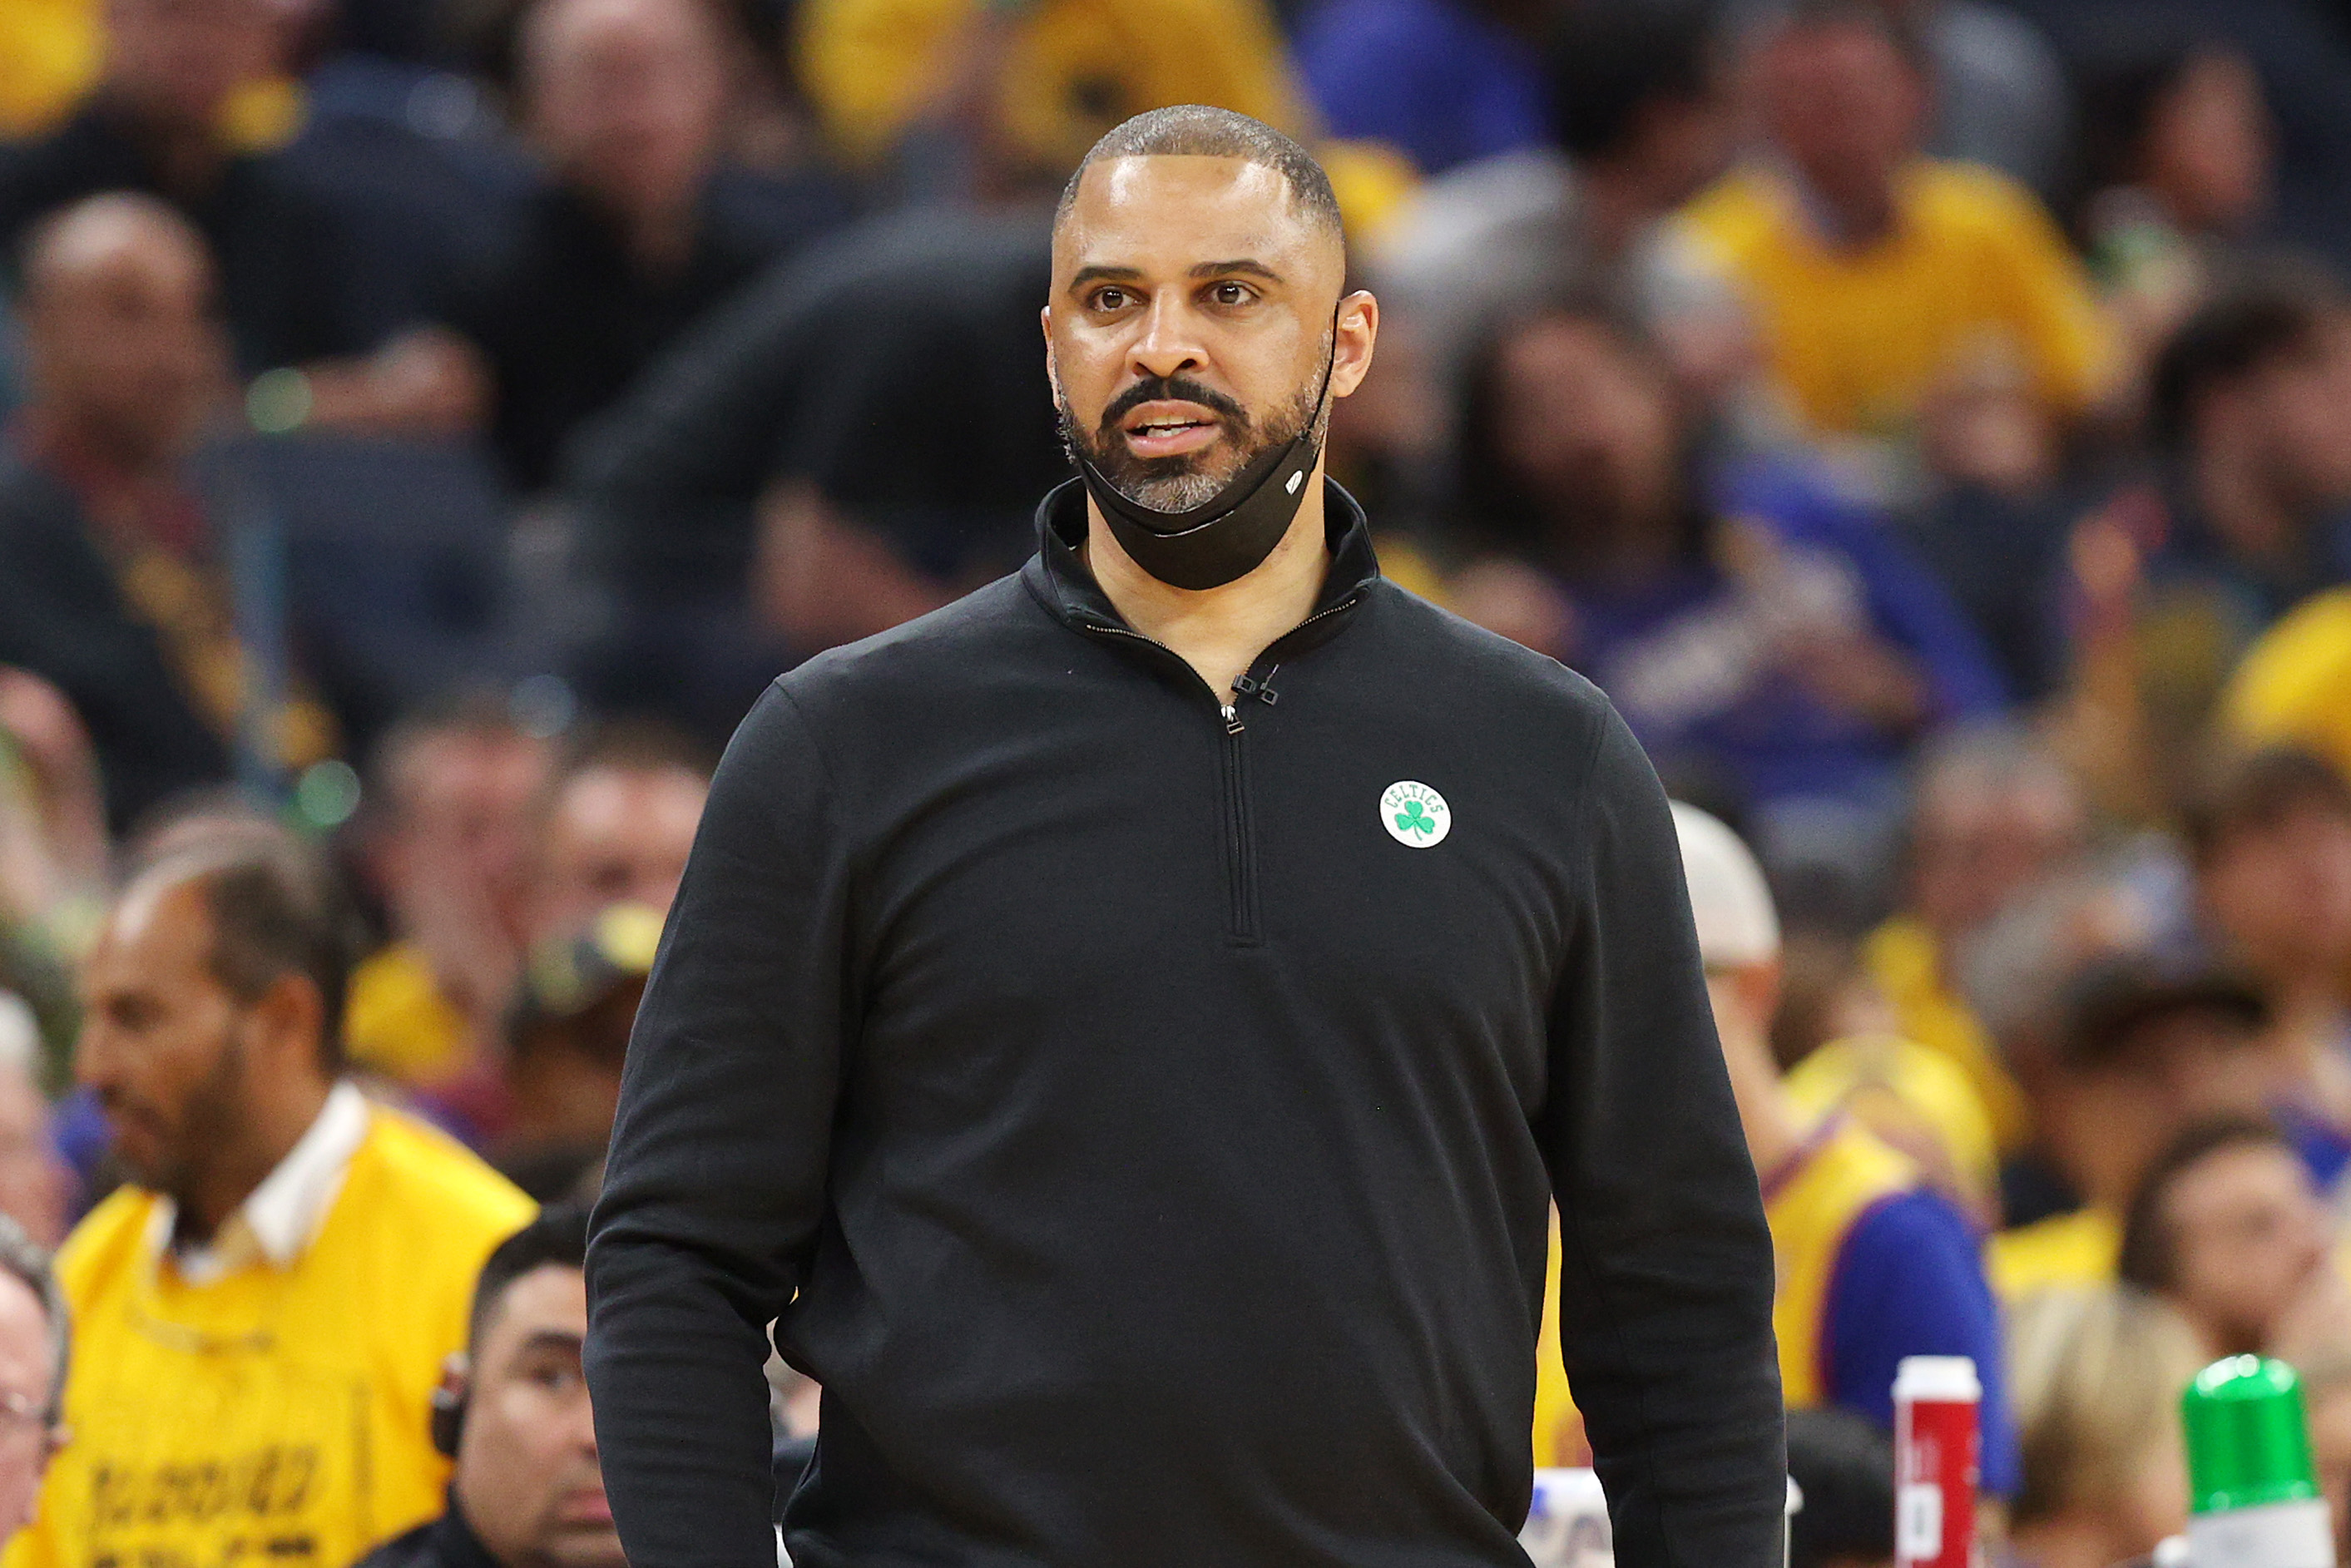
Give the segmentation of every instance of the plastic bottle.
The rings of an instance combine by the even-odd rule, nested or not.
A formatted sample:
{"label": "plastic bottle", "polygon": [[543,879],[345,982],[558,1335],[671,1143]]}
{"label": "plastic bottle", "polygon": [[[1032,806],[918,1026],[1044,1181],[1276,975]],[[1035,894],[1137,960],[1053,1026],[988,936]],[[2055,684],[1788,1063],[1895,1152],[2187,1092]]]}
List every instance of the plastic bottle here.
{"label": "plastic bottle", "polygon": [[2328,1511],[2315,1481],[2303,1401],[2296,1374],[2283,1363],[2246,1354],[2215,1363],[2198,1375],[2181,1398],[2190,1482],[2189,1552],[2193,1568],[2336,1568]]}
{"label": "plastic bottle", "polygon": [[1893,1391],[1896,1415],[1896,1568],[1970,1568],[1973,1558],[1976,1500],[1980,1477],[1980,1407],[1982,1391],[1974,1362],[1967,1357],[1914,1356],[1900,1361]]}

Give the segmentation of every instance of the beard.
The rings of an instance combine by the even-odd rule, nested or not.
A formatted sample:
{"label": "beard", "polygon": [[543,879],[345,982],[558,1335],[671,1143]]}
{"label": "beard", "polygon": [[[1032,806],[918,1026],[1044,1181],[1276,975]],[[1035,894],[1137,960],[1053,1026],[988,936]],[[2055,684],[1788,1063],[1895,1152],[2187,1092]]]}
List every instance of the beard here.
{"label": "beard", "polygon": [[[1170,514],[1183,513],[1213,501],[1240,471],[1267,452],[1288,444],[1312,424],[1327,427],[1327,409],[1318,420],[1317,408],[1322,402],[1321,385],[1311,385],[1258,421],[1231,398],[1179,376],[1171,378],[1146,377],[1111,401],[1092,433],[1084,430],[1065,397],[1058,405],[1063,443],[1074,460],[1081,455],[1122,497],[1151,510]],[[1209,409],[1226,438],[1197,451],[1154,459],[1136,456],[1124,442],[1118,423],[1135,407],[1153,401],[1184,401]]]}
{"label": "beard", "polygon": [[[222,1149],[231,1147],[245,1127],[246,1093],[244,1041],[234,1037],[225,1042],[220,1056],[204,1080],[192,1089],[175,1122],[149,1159],[140,1159],[118,1143],[110,1151],[136,1184],[173,1199],[186,1225],[212,1158]],[[162,1120],[150,1109],[150,1119]]]}

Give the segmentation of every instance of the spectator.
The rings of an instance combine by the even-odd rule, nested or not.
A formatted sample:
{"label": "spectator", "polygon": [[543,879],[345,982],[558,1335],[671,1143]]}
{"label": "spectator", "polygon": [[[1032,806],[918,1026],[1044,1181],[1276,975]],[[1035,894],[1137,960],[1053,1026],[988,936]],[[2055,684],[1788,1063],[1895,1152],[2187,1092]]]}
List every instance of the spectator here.
{"label": "spectator", "polygon": [[2031,1134],[2030,1106],[2001,1051],[1960,993],[1957,957],[1974,935],[2034,882],[2067,865],[2083,848],[2086,822],[2080,792],[2061,761],[2022,730],[2002,726],[1964,728],[1923,747],[1913,769],[1900,906],[1864,943],[1865,967],[1892,1007],[1897,1032],[1942,1053],[1964,1071],[1990,1115],[2001,1150],[2014,1153]]}
{"label": "spectator", "polygon": [[2188,815],[2188,832],[2202,911],[2223,951],[2262,986],[2269,1001],[2282,1080],[2275,1112],[2322,1186],[2332,1189],[2351,1160],[2351,787],[2323,760],[2306,753],[2280,748],[2225,763]]}
{"label": "spectator", "polygon": [[1321,0],[1302,16],[1294,37],[1299,71],[1327,130],[1339,138],[1381,141],[1403,153],[1422,174],[1437,175],[1465,163],[1536,145],[1543,137],[1543,99],[1532,33],[1541,9],[1502,0]]}
{"label": "spectator", "polygon": [[1888,1435],[1870,1421],[1844,1411],[1817,1408],[1789,1411],[1787,1426],[1789,1471],[1802,1494],[1802,1506],[1792,1521],[1788,1568],[1891,1568],[1894,1550],[1895,1490],[1893,1449]]}
{"label": "spectator", "polygon": [[31,1010],[11,995],[0,992],[0,1218],[18,1228],[36,1247],[54,1247],[65,1235],[72,1179],[52,1140],[50,1107],[41,1088],[41,1044]]}
{"label": "spectator", "polygon": [[[106,1109],[115,1155],[132,1178],[77,1227],[59,1262],[79,1348],[65,1393],[74,1442],[50,1469],[38,1518],[16,1550],[24,1568],[149,1555],[214,1562],[265,1553],[267,1542],[302,1542],[291,1560],[330,1568],[433,1513],[447,1469],[426,1437],[429,1397],[443,1359],[464,1343],[466,1295],[490,1247],[529,1216],[528,1200],[453,1145],[340,1081],[344,925],[325,870],[298,841],[252,827],[204,839],[136,871],[109,915],[83,971],[88,1016],[77,1068]],[[185,1509],[173,1502],[191,1474],[233,1478],[220,1508]]]}
{"label": "spectator", "polygon": [[2111,371],[2107,333],[2082,272],[2035,199],[1991,170],[1928,161],[1919,153],[1929,102],[1927,68],[1914,31],[1871,5],[1815,0],[1765,34],[1751,59],[1758,110],[1771,157],[1751,162],[1696,203],[1681,219],[1680,235],[1696,265],[1727,278],[1753,310],[1770,374],[1800,427],[1817,435],[1876,443],[1881,455],[1913,438],[1922,406],[1938,382],[1988,355],[2019,363],[2039,401],[2063,418],[2085,413],[2105,394]]}
{"label": "spectator", "polygon": [[105,0],[108,41],[102,76],[73,118],[42,141],[0,147],[0,250],[16,251],[41,216],[90,195],[112,190],[138,191],[172,203],[197,226],[222,264],[222,299],[243,373],[364,353],[392,322],[371,319],[366,257],[351,253],[326,203],[288,174],[273,154],[240,148],[225,117],[233,93],[277,68],[278,21],[266,0]]}
{"label": "spectator", "polygon": [[374,1550],[358,1568],[626,1568],[603,1495],[589,1392],[580,1365],[587,1322],[585,1211],[567,1207],[545,1211],[491,1251],[475,1290],[465,1350],[434,1395],[434,1440],[455,1463],[445,1512]]}
{"label": "spectator", "polygon": [[[2315,1295],[2350,1291],[2332,1267],[2332,1226],[2293,1143],[2265,1120],[2223,1120],[2192,1126],[2158,1156],[2142,1179],[2125,1220],[2117,1274],[2124,1282],[2167,1301],[2200,1337],[2206,1360],[2241,1354],[2285,1355],[2296,1316]],[[2330,1346],[2338,1358],[2351,1346]]]}
{"label": "spectator", "polygon": [[2249,648],[2224,689],[2220,714],[2231,737],[2243,745],[2290,744],[2306,747],[2326,758],[2339,774],[2351,778],[2351,589],[2335,589],[2309,596],[2275,623]]}
{"label": "spectator", "polygon": [[2050,1286],[2082,1287],[2112,1281],[2121,1244],[2122,1224],[2133,1195],[2162,1151],[2188,1128],[2207,1119],[2262,1114],[2271,1090],[2261,1035],[2269,1017],[2258,991],[2224,972],[2128,952],[2095,959],[2070,984],[2066,1020],[2052,1060],[2036,1073],[2042,1147],[2080,1201],[2079,1207],[1994,1236],[1987,1258],[1993,1284],[2011,1301]]}
{"label": "spectator", "polygon": [[[86,727],[68,699],[50,683],[24,670],[0,666],[0,992],[16,992],[37,1020],[36,1050],[42,1040],[61,1062],[72,1036],[69,960],[96,915],[109,865],[105,810],[95,756]],[[43,1245],[55,1245],[59,1233],[36,1234]]]}
{"label": "spectator", "polygon": [[1660,221],[1719,174],[1729,154],[1731,118],[1717,67],[1709,8],[1695,0],[1662,0],[1655,5],[1575,6],[1557,19],[1541,57],[1551,111],[1547,143],[1472,162],[1425,183],[1366,245],[1366,267],[1394,330],[1407,337],[1431,398],[1450,423],[1468,361],[1477,344],[1513,312],[1575,287],[1600,288],[1631,303],[1641,298],[1654,271],[1653,239]]}
{"label": "spectator", "polygon": [[2106,1288],[2049,1293],[2017,1307],[2011,1320],[2011,1371],[2023,1460],[2023,1483],[2011,1513],[2010,1534],[2020,1561],[2042,1568],[2101,1568],[2140,1556],[2186,1527],[2187,1475],[2178,1414],[2179,1396],[2202,1363],[2193,1333],[2168,1310],[2132,1291]]}
{"label": "spectator", "polygon": [[532,892],[528,925],[533,942],[580,936],[598,912],[618,903],[632,903],[665,915],[674,897],[707,795],[712,768],[709,758],[689,739],[662,726],[643,723],[615,723],[576,739],[549,782],[536,832]]}
{"label": "spectator", "polygon": [[[1750,809],[1768,864],[1827,863],[1862,883],[1879,873],[1892,829],[1904,748],[1936,725],[1996,709],[2000,689],[1978,644],[1938,591],[1870,521],[1796,486],[1748,485],[1736,507],[1719,507],[1690,473],[1698,431],[1679,409],[1661,354],[1635,326],[1604,309],[1576,305],[1525,317],[1506,330],[1468,386],[1464,490],[1474,525],[1513,554],[1455,584],[1461,612],[1570,663],[1608,692],[1669,782]],[[1488,595],[1501,574],[1520,582],[1534,572],[1542,619],[1515,622],[1492,612]]]}
{"label": "spectator", "polygon": [[31,1524],[48,1461],[67,1437],[60,1417],[60,1400],[68,1368],[69,1330],[67,1308],[51,1270],[49,1254],[6,1218],[0,1218],[0,1543]]}
{"label": "spectator", "polygon": [[547,486],[560,445],[576,426],[611,403],[675,337],[831,215],[813,199],[800,204],[769,182],[721,165],[728,91],[726,47],[716,13],[702,0],[539,0],[521,20],[519,89],[527,131],[551,177],[528,202],[518,235],[450,291],[440,316],[481,351],[494,392],[492,435],[509,477],[526,494]]}
{"label": "spectator", "polygon": [[183,464],[219,394],[226,351],[213,313],[212,271],[200,237],[175,212],[149,197],[96,197],[49,220],[29,246],[23,302],[30,387],[0,463],[0,658],[54,682],[88,726],[97,754],[110,819],[119,828],[171,793],[226,776],[229,743],[246,703],[227,586],[204,507],[187,482]]}
{"label": "spectator", "polygon": [[410,717],[379,742],[366,800],[371,803],[364,853],[395,938],[362,963],[354,973],[347,1033],[353,1065],[414,1089],[430,1089],[495,1054],[502,1015],[521,967],[528,916],[534,810],[549,782],[549,745],[518,727],[503,702],[480,701]]}

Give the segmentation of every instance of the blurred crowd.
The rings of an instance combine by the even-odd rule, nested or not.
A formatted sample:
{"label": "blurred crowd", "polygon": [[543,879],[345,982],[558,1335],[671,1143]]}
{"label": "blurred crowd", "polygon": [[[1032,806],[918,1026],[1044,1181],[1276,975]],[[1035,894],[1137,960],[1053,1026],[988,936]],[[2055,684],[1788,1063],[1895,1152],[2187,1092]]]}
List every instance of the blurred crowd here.
{"label": "blurred crowd", "polygon": [[[271,1556],[339,1568],[394,1536],[383,1563],[613,1564],[579,1376],[580,1252],[631,1021],[720,747],[764,682],[805,655],[924,614],[1025,557],[1038,498],[1067,474],[1037,339],[1052,196],[1095,137],[1144,108],[1208,101],[1293,131],[1327,163],[1384,329],[1371,381],[1334,413],[1331,472],[1366,503],[1392,578],[1592,677],[1624,712],[1675,796],[1721,1035],[1778,1241],[1792,1460],[1813,1501],[1799,1560],[1853,1568],[1889,1557],[1888,1385],[1903,1354],[1971,1354],[1987,1374],[1987,1524],[2019,1565],[2101,1568],[2148,1553],[2185,1516],[2176,1396],[2203,1362],[2258,1351],[2298,1367],[2339,1524],[2351,1488],[2351,5],[2298,0],[14,0],[0,7],[0,1526],[37,1515],[9,1568]],[[776,1364],[779,1476],[802,1457],[816,1392]],[[1545,1388],[1538,1462],[1580,1457],[1570,1390]],[[47,1339],[71,1309],[70,1375]]]}

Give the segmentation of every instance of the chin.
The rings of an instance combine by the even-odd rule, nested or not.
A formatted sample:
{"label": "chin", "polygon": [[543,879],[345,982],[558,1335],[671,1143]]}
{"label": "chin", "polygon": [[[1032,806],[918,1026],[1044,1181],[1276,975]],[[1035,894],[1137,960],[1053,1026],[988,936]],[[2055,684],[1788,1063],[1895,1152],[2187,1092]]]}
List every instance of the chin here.
{"label": "chin", "polygon": [[593,1526],[578,1525],[559,1529],[547,1544],[541,1561],[551,1568],[628,1568],[617,1533],[610,1525]]}

